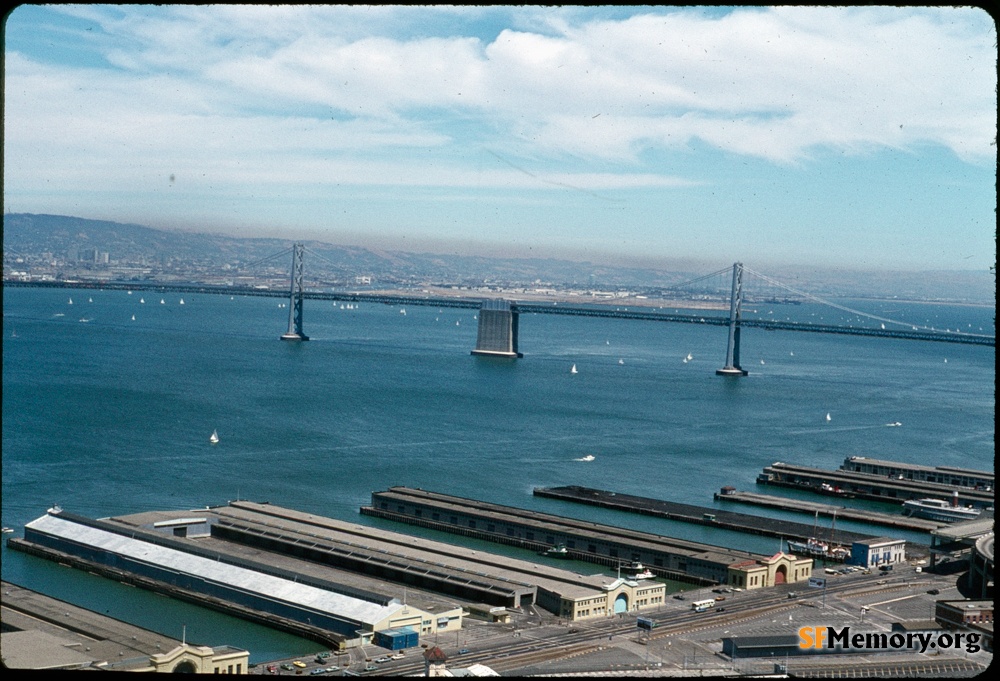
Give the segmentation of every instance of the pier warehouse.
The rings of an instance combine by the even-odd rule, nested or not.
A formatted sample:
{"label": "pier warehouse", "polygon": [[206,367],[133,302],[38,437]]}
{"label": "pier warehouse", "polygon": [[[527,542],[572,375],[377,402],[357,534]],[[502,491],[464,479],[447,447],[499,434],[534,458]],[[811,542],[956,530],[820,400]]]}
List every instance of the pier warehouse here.
{"label": "pier warehouse", "polygon": [[737,585],[743,588],[759,588],[781,583],[807,581],[812,573],[812,560],[780,553],[766,556],[559,516],[404,487],[393,487],[386,491],[372,493],[372,506],[361,508],[362,513],[416,525],[540,551],[562,544],[572,558],[614,567],[631,562],[640,562],[658,575],[688,581]]}
{"label": "pier warehouse", "polygon": [[[535,604],[573,621],[662,606],[667,586],[654,580],[615,579],[605,574],[584,575],[547,564],[539,564],[262,503],[235,501],[226,505],[192,511],[154,511],[93,521],[57,510],[26,525],[24,539],[10,539],[11,547],[291,631],[318,640],[341,639],[330,644],[341,647],[384,640],[388,633],[408,627],[418,635],[459,630],[467,614]],[[314,601],[321,596],[314,589],[340,597],[321,610]]]}
{"label": "pier warehouse", "polygon": [[462,608],[453,606],[450,611],[430,612],[389,596],[377,594],[286,569],[282,557],[257,556],[266,563],[201,547],[217,519],[209,516],[184,518],[181,524],[177,518],[150,524],[152,531],[123,525],[111,520],[94,520],[51,508],[47,514],[25,525],[24,539],[10,539],[9,546],[207,606],[276,626],[339,647],[356,638],[368,643],[380,632],[403,629],[422,633],[460,629]]}

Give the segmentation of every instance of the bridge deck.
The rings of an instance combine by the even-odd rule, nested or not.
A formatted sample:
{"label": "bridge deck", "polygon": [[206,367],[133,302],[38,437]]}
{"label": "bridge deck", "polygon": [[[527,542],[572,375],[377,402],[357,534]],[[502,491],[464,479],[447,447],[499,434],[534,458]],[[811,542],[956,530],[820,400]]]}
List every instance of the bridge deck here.
{"label": "bridge deck", "polygon": [[[980,345],[995,347],[995,336],[958,332],[848,327],[749,318],[743,317],[740,322],[741,327],[771,330],[810,332]],[[686,315],[665,313],[652,308],[642,309],[613,307],[597,304],[587,306],[512,302],[512,311],[524,314],[551,314],[725,326],[729,324],[729,317],[710,315]],[[66,288],[122,290],[143,290],[285,298],[289,295],[287,290],[187,284],[116,282],[31,282],[5,281],[3,286],[20,287]],[[479,309],[483,301],[483,297],[471,298],[432,297],[428,295],[405,295],[371,294],[356,292],[327,292],[305,291],[303,297],[308,299],[400,305]]]}

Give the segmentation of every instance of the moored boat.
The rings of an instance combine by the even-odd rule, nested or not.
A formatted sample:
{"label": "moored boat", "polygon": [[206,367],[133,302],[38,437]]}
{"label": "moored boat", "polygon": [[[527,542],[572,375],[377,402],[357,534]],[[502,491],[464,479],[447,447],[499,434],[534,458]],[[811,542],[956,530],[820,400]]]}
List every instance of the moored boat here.
{"label": "moored boat", "polygon": [[564,544],[558,544],[540,553],[540,555],[557,558],[569,558],[569,553]]}
{"label": "moored boat", "polygon": [[951,503],[945,500],[930,498],[908,500],[903,503],[903,511],[905,515],[948,523],[975,519],[982,513],[981,509],[959,506],[956,499]]}

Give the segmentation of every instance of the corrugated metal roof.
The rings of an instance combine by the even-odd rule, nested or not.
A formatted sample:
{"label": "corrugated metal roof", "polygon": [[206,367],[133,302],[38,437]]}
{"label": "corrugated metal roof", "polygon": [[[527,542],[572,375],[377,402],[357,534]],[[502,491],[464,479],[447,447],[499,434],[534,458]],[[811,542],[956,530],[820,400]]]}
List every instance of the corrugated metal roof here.
{"label": "corrugated metal roof", "polygon": [[384,606],[240,567],[185,553],[177,550],[148,543],[125,536],[74,523],[54,515],[47,515],[28,523],[25,527],[134,559],[207,579],[260,595],[268,599],[281,601],[369,625],[374,625],[402,608],[402,604]]}

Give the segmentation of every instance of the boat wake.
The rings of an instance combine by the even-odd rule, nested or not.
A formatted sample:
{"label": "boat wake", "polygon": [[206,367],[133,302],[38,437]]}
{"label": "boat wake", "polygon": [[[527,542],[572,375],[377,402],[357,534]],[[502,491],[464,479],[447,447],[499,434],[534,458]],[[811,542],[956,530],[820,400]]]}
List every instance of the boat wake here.
{"label": "boat wake", "polygon": [[595,460],[596,457],[593,455],[588,455],[579,458],[575,458],[574,461],[588,462],[591,461]]}

